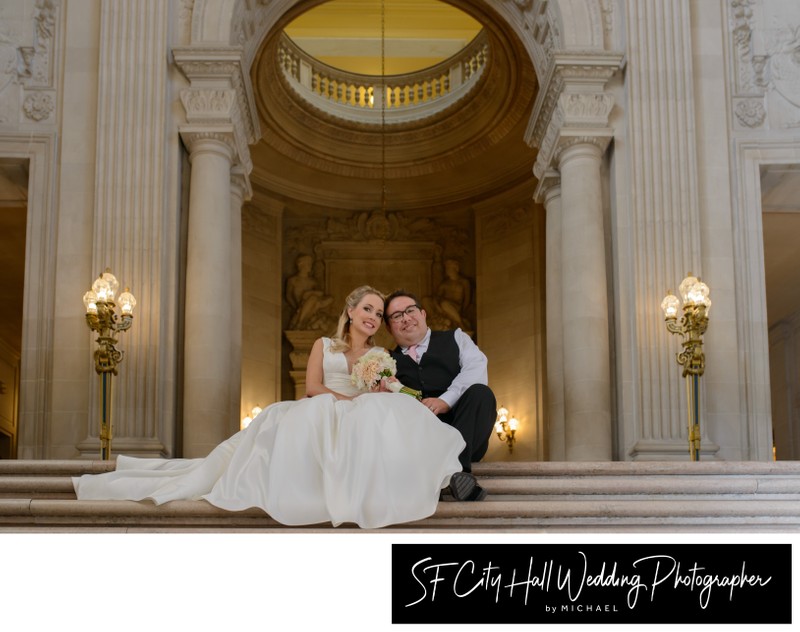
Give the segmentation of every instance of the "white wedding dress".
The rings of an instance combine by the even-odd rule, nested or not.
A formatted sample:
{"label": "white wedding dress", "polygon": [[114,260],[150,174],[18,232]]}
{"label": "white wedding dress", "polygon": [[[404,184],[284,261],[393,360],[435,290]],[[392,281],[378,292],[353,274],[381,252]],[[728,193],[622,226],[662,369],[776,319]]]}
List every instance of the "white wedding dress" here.
{"label": "white wedding dress", "polygon": [[[248,426],[215,448],[206,458],[169,459],[117,456],[116,471],[72,478],[78,500],[151,500],[157,504],[175,500],[203,499],[228,511],[258,507],[284,525],[334,524],[353,523],[368,529],[421,519],[434,513],[441,489],[448,485],[451,474],[462,470],[458,457],[466,444],[458,431],[441,421],[415,398],[399,393],[365,393],[352,400],[336,400],[333,395],[324,394],[296,401],[277,402],[263,410]],[[325,339],[323,356],[324,383],[330,389],[350,396],[359,392],[351,383],[345,355],[329,351],[330,339]]]}

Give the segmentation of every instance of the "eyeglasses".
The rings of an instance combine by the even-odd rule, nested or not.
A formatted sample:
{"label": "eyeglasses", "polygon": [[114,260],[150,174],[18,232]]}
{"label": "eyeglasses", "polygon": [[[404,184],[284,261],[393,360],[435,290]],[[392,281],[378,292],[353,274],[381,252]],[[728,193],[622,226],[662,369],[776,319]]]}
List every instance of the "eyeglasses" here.
{"label": "eyeglasses", "polygon": [[413,304],[402,310],[394,312],[388,316],[388,320],[394,322],[398,322],[402,319],[404,315],[413,316],[421,309],[419,305]]}

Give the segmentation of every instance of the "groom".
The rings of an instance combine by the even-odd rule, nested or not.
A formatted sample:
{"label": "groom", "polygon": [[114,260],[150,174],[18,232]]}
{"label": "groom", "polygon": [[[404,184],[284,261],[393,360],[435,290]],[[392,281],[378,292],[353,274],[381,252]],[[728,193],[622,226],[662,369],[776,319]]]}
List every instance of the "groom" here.
{"label": "groom", "polygon": [[471,473],[471,464],[478,461],[485,455],[496,418],[496,398],[488,386],[487,359],[474,342],[460,329],[444,331],[432,331],[427,327],[426,313],[414,294],[399,289],[388,296],[385,304],[384,317],[388,328],[398,345],[391,353],[397,364],[397,377],[405,386],[422,391],[422,402],[444,422],[453,426],[461,433],[467,445],[459,457],[463,470],[451,477],[450,490],[456,500],[477,501],[485,499],[486,493]]}

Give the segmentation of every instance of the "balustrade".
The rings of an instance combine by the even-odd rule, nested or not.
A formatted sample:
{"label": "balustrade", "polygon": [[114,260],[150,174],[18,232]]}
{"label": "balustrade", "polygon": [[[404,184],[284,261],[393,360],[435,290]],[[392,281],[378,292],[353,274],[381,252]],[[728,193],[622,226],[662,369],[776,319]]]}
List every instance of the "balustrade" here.
{"label": "balustrade", "polygon": [[[478,83],[490,59],[488,35],[482,30],[464,49],[444,62],[417,72],[383,77],[363,75],[340,70],[324,64],[306,53],[283,33],[278,43],[278,62],[283,75],[296,91],[312,104],[332,114],[347,118],[360,119],[364,116],[377,116],[382,107],[390,118],[392,111],[424,107],[426,116],[447,107],[468,93]],[[385,89],[385,102],[381,100]]]}

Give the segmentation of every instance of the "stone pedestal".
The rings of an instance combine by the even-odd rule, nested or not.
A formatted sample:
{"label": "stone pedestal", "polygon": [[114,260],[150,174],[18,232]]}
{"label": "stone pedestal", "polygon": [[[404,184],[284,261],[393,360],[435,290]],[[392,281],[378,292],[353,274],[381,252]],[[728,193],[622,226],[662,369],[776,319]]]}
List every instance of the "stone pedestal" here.
{"label": "stone pedestal", "polygon": [[284,334],[292,346],[292,351],[290,352],[291,368],[290,373],[295,389],[295,398],[300,399],[306,396],[306,369],[310,352],[315,341],[321,336],[321,332],[314,330],[285,330]]}

